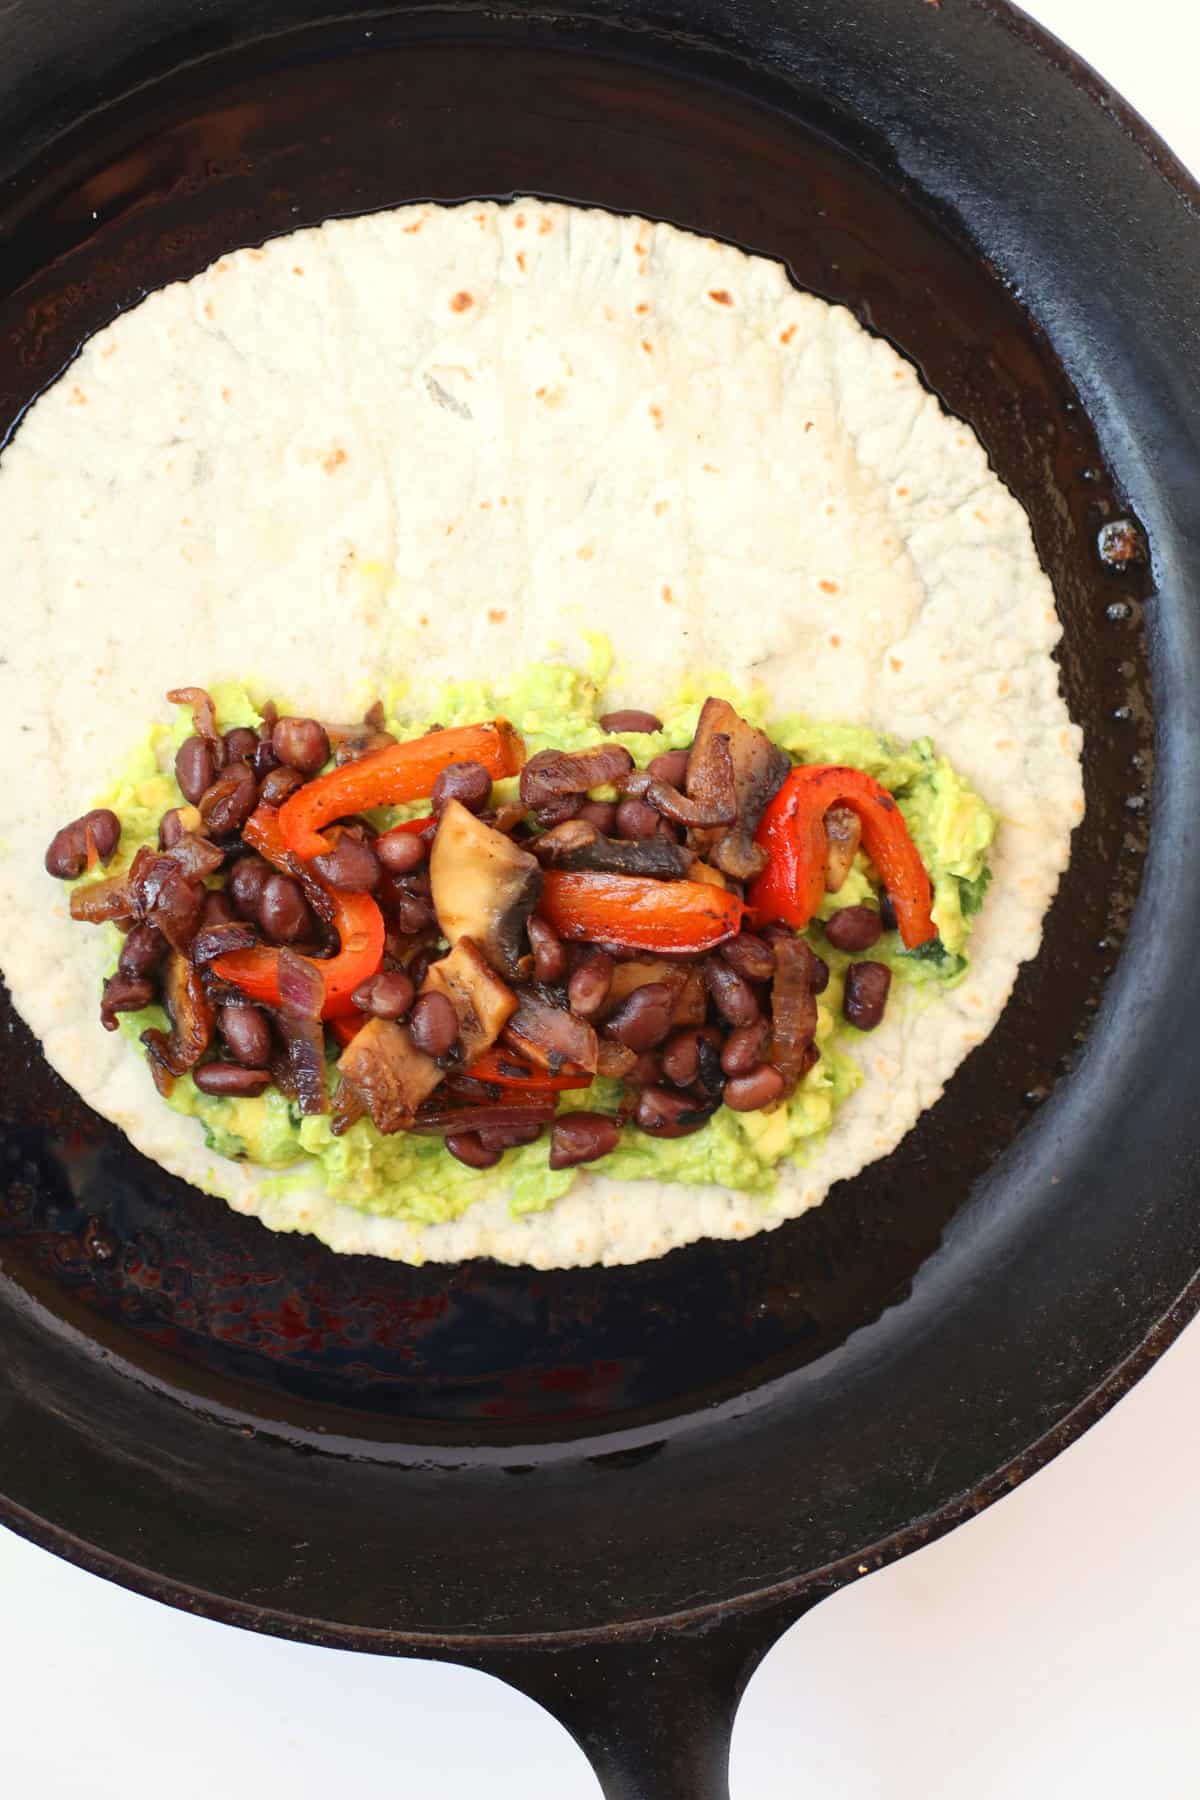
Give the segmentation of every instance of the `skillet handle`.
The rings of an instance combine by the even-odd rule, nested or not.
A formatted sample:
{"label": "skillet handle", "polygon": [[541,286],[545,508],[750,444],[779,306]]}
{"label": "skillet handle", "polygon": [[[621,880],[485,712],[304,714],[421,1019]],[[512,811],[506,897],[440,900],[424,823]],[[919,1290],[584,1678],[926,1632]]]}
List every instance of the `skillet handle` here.
{"label": "skillet handle", "polygon": [[599,1641],[584,1648],[486,1656],[477,1665],[507,1680],[541,1704],[567,1728],[589,1758],[606,1800],[730,1800],[728,1759],[736,1707],[755,1667],[783,1630],[808,1608],[793,1600],[788,1612],[723,1620],[694,1635],[663,1634],[637,1644]]}

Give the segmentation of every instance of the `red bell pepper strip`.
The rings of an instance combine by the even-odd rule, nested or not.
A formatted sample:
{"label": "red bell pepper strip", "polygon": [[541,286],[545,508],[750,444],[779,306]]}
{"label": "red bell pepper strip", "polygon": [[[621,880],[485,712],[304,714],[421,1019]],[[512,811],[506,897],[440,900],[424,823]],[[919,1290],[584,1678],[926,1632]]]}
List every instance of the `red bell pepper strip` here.
{"label": "red bell pepper strip", "polygon": [[280,826],[287,851],[307,861],[330,848],[319,834],[321,827],[334,820],[377,807],[409,803],[429,796],[439,774],[450,764],[465,761],[479,762],[495,780],[518,773],[524,761],[524,743],[507,720],[431,732],[423,737],[372,752],[316,778],[298,790],[280,809]]}
{"label": "red bell pepper strip", "polygon": [[839,804],[851,807],[861,822],[863,847],[877,869],[894,908],[902,940],[912,950],[937,935],[931,913],[932,891],[929,877],[894,798],[879,783],[857,769],[829,765],[795,767],[765,811],[755,841],[767,850],[770,861],[748,892],[748,906],[759,924],[781,921],[801,930],[812,919],[824,896],[828,841],[823,818],[830,807]]}
{"label": "red bell pepper strip", "polygon": [[592,1074],[569,1064],[554,1074],[531,1063],[504,1047],[492,1046],[464,1071],[466,1077],[517,1091],[540,1092],[572,1090],[590,1086],[594,1078]]}
{"label": "red bell pepper strip", "polygon": [[[306,871],[305,880],[323,889],[330,904],[330,920],[341,944],[338,955],[325,960],[310,959],[324,981],[324,997],[320,1016],[327,1019],[354,1012],[351,996],[358,985],[379,970],[383,957],[385,928],[382,912],[369,894],[338,892]],[[242,989],[253,1001],[279,1006],[278,949],[262,946],[216,958],[212,966],[218,976]],[[243,827],[243,838],[283,872],[293,873],[282,836],[277,809],[261,804]]]}
{"label": "red bell pepper strip", "polygon": [[562,938],[610,943],[625,948],[685,953],[704,951],[734,937],[740,928],[744,909],[742,901],[731,892],[707,883],[650,879],[606,873],[545,870],[538,911]]}

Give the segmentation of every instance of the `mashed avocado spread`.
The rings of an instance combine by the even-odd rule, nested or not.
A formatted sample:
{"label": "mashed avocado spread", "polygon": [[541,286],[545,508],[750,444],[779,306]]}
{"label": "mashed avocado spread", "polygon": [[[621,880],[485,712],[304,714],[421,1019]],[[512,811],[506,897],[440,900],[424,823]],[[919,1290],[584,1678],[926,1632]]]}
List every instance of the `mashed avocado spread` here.
{"label": "mashed avocado spread", "polygon": [[[712,674],[686,684],[664,709],[661,733],[617,735],[641,766],[660,753],[690,744],[705,696],[724,696],[800,763],[843,763],[869,773],[895,796],[932,880],[938,939],[907,953],[895,931],[885,933],[870,956],[889,965],[898,984],[922,985],[932,996],[963,978],[970,927],[990,878],[986,855],[997,824],[989,808],[925,738],[903,747],[865,727],[767,715],[765,693],[743,694]],[[178,1080],[167,1104],[201,1122],[213,1152],[278,1168],[281,1184],[301,1165],[319,1164],[324,1186],[337,1201],[364,1211],[430,1224],[456,1218],[504,1178],[515,1214],[543,1210],[568,1191],[580,1170],[550,1171],[545,1140],[506,1153],[498,1169],[478,1174],[453,1158],[439,1139],[403,1133],[382,1137],[367,1118],[334,1138],[326,1116],[303,1116],[274,1088],[257,1098],[223,1098],[200,1093],[189,1076]],[[614,1179],[715,1183],[770,1198],[780,1160],[799,1157],[829,1129],[838,1105],[863,1080],[855,1051],[863,1036],[841,1016],[845,964],[816,923],[807,931],[814,949],[830,964],[831,982],[819,1001],[819,1060],[790,1100],[769,1111],[738,1113],[723,1106],[696,1134],[671,1141],[628,1129],[596,1171]],[[503,714],[522,732],[530,754],[547,746],[575,750],[601,740],[602,691],[609,664],[607,646],[597,639],[590,673],[547,662],[494,685],[456,683],[421,705],[400,685],[385,696],[388,728],[401,738],[418,735],[435,722],[456,726]],[[190,713],[182,707],[173,726],[157,726],[98,804],[111,807],[123,822],[120,854],[109,873],[126,867],[142,844],[154,842],[163,810],[184,804],[171,768],[174,749],[192,729]],[[855,903],[879,904],[869,865],[861,851],[840,892],[826,896],[818,918]],[[251,690],[219,685],[211,690],[222,728],[261,722]],[[612,1111],[618,1084],[599,1079],[589,1089],[563,1094],[560,1107]],[[166,1023],[160,1008],[122,1016],[121,1028],[140,1055],[139,1034],[149,1025]],[[428,808],[423,805],[375,816],[381,826]],[[498,785],[502,799],[515,796],[516,780]],[[114,962],[120,938],[111,925]]]}

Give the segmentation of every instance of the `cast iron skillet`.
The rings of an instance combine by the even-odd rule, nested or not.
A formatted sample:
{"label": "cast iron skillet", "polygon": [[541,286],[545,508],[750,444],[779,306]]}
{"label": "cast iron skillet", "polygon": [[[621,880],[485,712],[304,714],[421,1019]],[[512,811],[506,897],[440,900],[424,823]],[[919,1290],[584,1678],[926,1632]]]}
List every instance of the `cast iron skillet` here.
{"label": "cast iron skillet", "polygon": [[[1066,621],[1063,679],[1087,734],[1088,815],[1045,939],[1000,1027],[899,1151],[802,1220],[741,1246],[703,1244],[634,1270],[536,1274],[487,1265],[409,1272],[271,1236],[148,1166],[50,1075],[20,1022],[8,1017],[2,1051],[0,1518],[56,1552],[156,1597],[248,1627],[345,1647],[447,1657],[511,1678],[560,1716],[591,1754],[608,1794],[702,1800],[725,1793],[728,1732],[740,1684],[777,1633],[827,1592],[936,1535],[1019,1480],[1114,1400],[1196,1305],[1200,964],[1195,949],[1198,631],[1190,586],[1200,552],[1196,192],[1162,146],[1082,66],[998,0],[738,0],[638,0],[636,7],[404,9],[320,24],[328,0],[101,0],[83,11],[26,0],[2,14],[0,414],[9,425],[88,333],[154,285],[195,272],[220,251],[327,216],[417,198],[536,192],[662,216],[789,260],[798,281],[846,303],[918,361],[931,387],[974,425],[1029,512]],[[1147,530],[1154,570],[1107,571],[1094,553],[1098,525],[1131,512]],[[1143,874],[1152,747],[1143,630],[1156,699],[1153,825]],[[5,595],[8,631],[26,628],[19,595]]]}

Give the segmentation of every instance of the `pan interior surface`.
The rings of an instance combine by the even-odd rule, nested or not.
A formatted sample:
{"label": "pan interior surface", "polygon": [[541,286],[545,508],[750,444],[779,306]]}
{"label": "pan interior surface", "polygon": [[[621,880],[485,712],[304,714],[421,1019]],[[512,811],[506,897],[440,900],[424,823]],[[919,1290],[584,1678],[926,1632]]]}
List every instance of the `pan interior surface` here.
{"label": "pan interior surface", "polygon": [[[330,1254],[313,1241],[275,1236],[150,1166],[52,1076],[20,1021],[7,1015],[0,1056],[0,1315],[6,1335],[0,1489],[28,1517],[176,1584],[281,1610],[300,1569],[306,1613],[332,1630],[514,1631],[659,1614],[777,1580],[883,1534],[1023,1449],[1132,1347],[1173,1295],[1166,1267],[1114,1333],[1094,1271],[1128,1249],[1103,1166],[1103,1050],[1133,1005],[1115,983],[1082,1070],[1072,1074],[1127,930],[1142,871],[1152,744],[1141,613],[1149,578],[1104,570],[1094,554],[1098,526],[1124,509],[1090,423],[1052,347],[998,276],[860,119],[810,88],[800,97],[708,53],[607,31],[415,15],[252,44],[200,62],[95,115],[6,185],[0,207],[7,252],[0,294],[0,429],[10,429],[87,336],[150,289],[197,272],[222,251],[338,215],[417,200],[538,194],[664,219],[785,261],[798,284],[848,306],[912,358],[947,408],[968,420],[1029,515],[1064,618],[1063,679],[1071,714],[1084,725],[1088,810],[1036,964],[1026,967],[1002,1022],[900,1148],[802,1219],[739,1247],[706,1242],[637,1268],[542,1273],[481,1263],[418,1270]],[[1097,1360],[1059,1356],[1042,1386],[1021,1346],[1056,1303],[1096,1329]],[[969,1390],[1009,1382],[995,1416],[946,1438]],[[612,1531],[613,1505],[638,1512],[637,1543]],[[944,1463],[930,1487],[920,1457],[943,1439]],[[801,1545],[785,1521],[811,1518],[824,1515]],[[546,1533],[559,1538],[561,1567],[545,1571]],[[689,1494],[686,1547],[675,1508]],[[1195,1265],[1177,1250],[1178,1287]]]}

